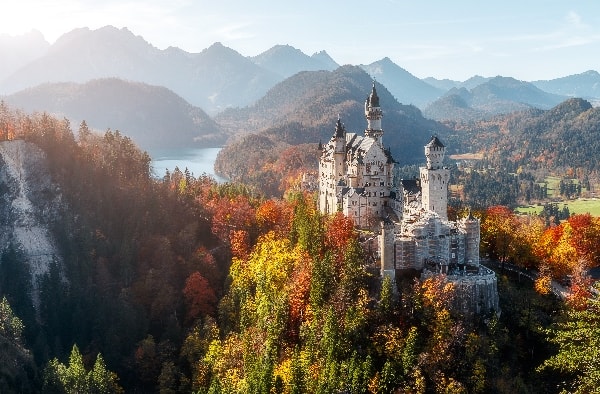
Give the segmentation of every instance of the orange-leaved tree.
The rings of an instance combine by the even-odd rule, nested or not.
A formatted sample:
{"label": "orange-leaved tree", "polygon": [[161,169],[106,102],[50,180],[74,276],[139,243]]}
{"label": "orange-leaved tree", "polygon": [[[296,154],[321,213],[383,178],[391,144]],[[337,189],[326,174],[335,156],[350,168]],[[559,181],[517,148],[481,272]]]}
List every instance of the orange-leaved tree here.
{"label": "orange-leaved tree", "polygon": [[193,272],[186,280],[183,292],[185,298],[187,310],[187,320],[194,320],[202,314],[203,315],[213,314],[217,300],[216,296],[207,279],[202,276],[199,272]]}

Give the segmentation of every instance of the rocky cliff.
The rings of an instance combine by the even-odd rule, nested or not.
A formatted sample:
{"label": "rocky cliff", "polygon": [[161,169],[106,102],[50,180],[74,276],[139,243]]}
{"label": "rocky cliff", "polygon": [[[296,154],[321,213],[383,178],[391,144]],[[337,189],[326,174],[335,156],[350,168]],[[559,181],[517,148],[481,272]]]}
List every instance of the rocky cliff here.
{"label": "rocky cliff", "polygon": [[48,271],[52,261],[62,262],[51,229],[59,216],[59,210],[62,205],[60,191],[57,185],[51,181],[44,152],[35,145],[21,140],[0,142],[0,254],[4,254],[11,246],[19,251],[19,255],[27,266],[30,276],[33,291],[31,295],[34,305],[38,305],[39,288],[38,279]]}

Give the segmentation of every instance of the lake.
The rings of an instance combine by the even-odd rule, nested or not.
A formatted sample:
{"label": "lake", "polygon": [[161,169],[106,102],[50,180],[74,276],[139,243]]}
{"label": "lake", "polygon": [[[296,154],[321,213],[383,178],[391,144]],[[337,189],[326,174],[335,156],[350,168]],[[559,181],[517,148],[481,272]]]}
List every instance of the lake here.
{"label": "lake", "polygon": [[186,168],[196,177],[205,173],[220,182],[227,181],[214,173],[214,165],[217,155],[222,148],[195,148],[193,149],[178,149],[148,152],[153,159],[151,164],[153,169],[153,175],[159,178],[163,177],[167,169],[171,172],[177,167],[183,172]]}

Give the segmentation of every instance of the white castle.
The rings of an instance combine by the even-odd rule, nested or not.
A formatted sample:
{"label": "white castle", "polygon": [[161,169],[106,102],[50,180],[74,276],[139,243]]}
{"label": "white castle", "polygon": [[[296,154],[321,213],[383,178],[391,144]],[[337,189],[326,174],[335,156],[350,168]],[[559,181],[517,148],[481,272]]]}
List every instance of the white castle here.
{"label": "white castle", "polygon": [[397,275],[414,270],[421,272],[421,278],[442,274],[456,286],[462,296],[457,297],[462,308],[477,312],[498,311],[498,301],[496,277],[493,271],[481,265],[479,257],[480,231],[480,221],[470,215],[457,221],[449,221],[447,215],[449,169],[443,166],[445,147],[435,135],[425,147],[426,166],[420,168],[420,179],[401,180],[397,186],[394,182],[394,161],[389,150],[385,149],[382,144],[383,130],[381,126],[382,112],[374,83],[373,88],[365,103],[365,115],[368,123],[364,136],[347,132],[338,117],[334,134],[328,143],[321,147],[322,153],[319,163],[318,182],[318,207],[323,214],[330,214],[340,211],[353,220],[356,226],[361,229],[374,228],[379,224],[378,249],[382,276],[388,276],[395,280]]}

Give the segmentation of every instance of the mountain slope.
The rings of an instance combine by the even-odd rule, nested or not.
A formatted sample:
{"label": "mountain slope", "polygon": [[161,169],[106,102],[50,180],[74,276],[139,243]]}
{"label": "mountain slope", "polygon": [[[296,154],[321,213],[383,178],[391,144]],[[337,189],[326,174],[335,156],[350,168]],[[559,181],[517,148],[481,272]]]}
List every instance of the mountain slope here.
{"label": "mountain slope", "polygon": [[0,35],[0,52],[2,59],[0,63],[0,81],[35,59],[42,56],[50,46],[39,31],[33,31],[22,35],[16,36]]}
{"label": "mountain slope", "polygon": [[269,88],[282,79],[275,74],[261,68],[240,54],[218,43],[197,54],[191,54],[176,48],[160,50],[152,46],[141,37],[133,34],[128,30],[107,26],[96,30],[84,28],[74,30],[62,36],[48,50],[46,55],[30,63],[0,82],[0,91],[7,94],[48,82],[72,82],[83,83],[93,79],[113,77],[167,87],[181,96],[191,103],[202,108],[211,114],[230,106],[244,106],[261,97]]}
{"label": "mountain slope", "polygon": [[468,91],[464,88],[454,88],[449,91],[441,98],[430,104],[423,112],[425,116],[438,120],[453,120],[468,121],[489,118],[494,115],[526,110],[531,108],[548,109],[560,103],[565,97],[545,92],[530,83],[517,80],[513,78],[498,76],[476,86]]}
{"label": "mountain slope", "polygon": [[[343,66],[332,72],[323,71],[301,72],[278,84],[253,106],[242,109],[230,109],[217,116],[215,120],[231,133],[238,132],[238,137],[228,143],[219,154],[215,167],[217,172],[233,180],[247,179],[251,168],[267,168],[269,160],[277,160],[289,146],[308,144],[303,149],[311,149],[316,152],[317,142],[329,140],[333,133],[337,116],[341,118],[348,132],[363,133],[366,123],[364,116],[364,101],[371,90],[373,82],[371,77],[361,68],[353,66]],[[423,147],[432,134],[437,134],[451,147],[450,130],[436,122],[423,118],[417,107],[399,104],[383,85],[375,83],[384,115],[382,123],[385,131],[383,142],[385,146],[390,148],[395,159],[401,164],[421,163]],[[257,144],[265,147],[262,153],[256,151]],[[316,158],[311,164],[313,169],[318,165]],[[258,165],[255,160],[264,160]],[[247,156],[252,149],[252,157]]]}
{"label": "mountain slope", "polygon": [[582,73],[549,80],[543,80],[533,81],[532,84],[545,91],[566,96],[588,98],[600,98],[600,73],[594,70],[590,70]]}
{"label": "mountain slope", "polygon": [[476,75],[462,82],[446,79],[439,80],[435,78],[431,77],[424,78],[423,81],[439,89],[446,91],[450,90],[453,88],[462,88],[471,89],[477,86],[490,80],[492,78]]}
{"label": "mountain slope", "polygon": [[548,110],[537,109],[496,116],[488,120],[468,124],[463,127],[465,142],[471,145],[474,151],[485,152],[491,163],[512,163],[511,169],[523,168],[528,171],[538,171],[563,174],[567,171],[577,170],[580,177],[591,177],[593,173],[597,179],[600,169],[599,163],[595,158],[600,147],[598,132],[600,128],[600,108],[595,108],[587,101],[577,98],[571,98]]}
{"label": "mountain slope", "polygon": [[288,45],[277,45],[251,59],[254,63],[285,78],[289,77],[301,71],[333,70],[339,66],[329,57],[329,55],[324,51],[317,53],[312,56],[308,56],[298,49]]}
{"label": "mountain slope", "polygon": [[4,100],[10,105],[29,112],[42,111],[63,115],[77,125],[84,119],[89,127],[103,131],[109,129],[118,130],[131,138],[141,147],[148,150],[171,147],[204,146],[219,146],[226,138],[216,123],[209,118],[207,114],[200,109],[192,106],[168,89],[140,83],[128,82],[113,78],[93,80],[84,84],[68,83],[45,84],[7,96]]}
{"label": "mountain slope", "polygon": [[406,104],[412,104],[421,108],[433,101],[442,95],[444,91],[427,83],[411,74],[391,61],[388,57],[367,65],[360,65],[369,75],[384,85],[394,96],[400,102]]}

